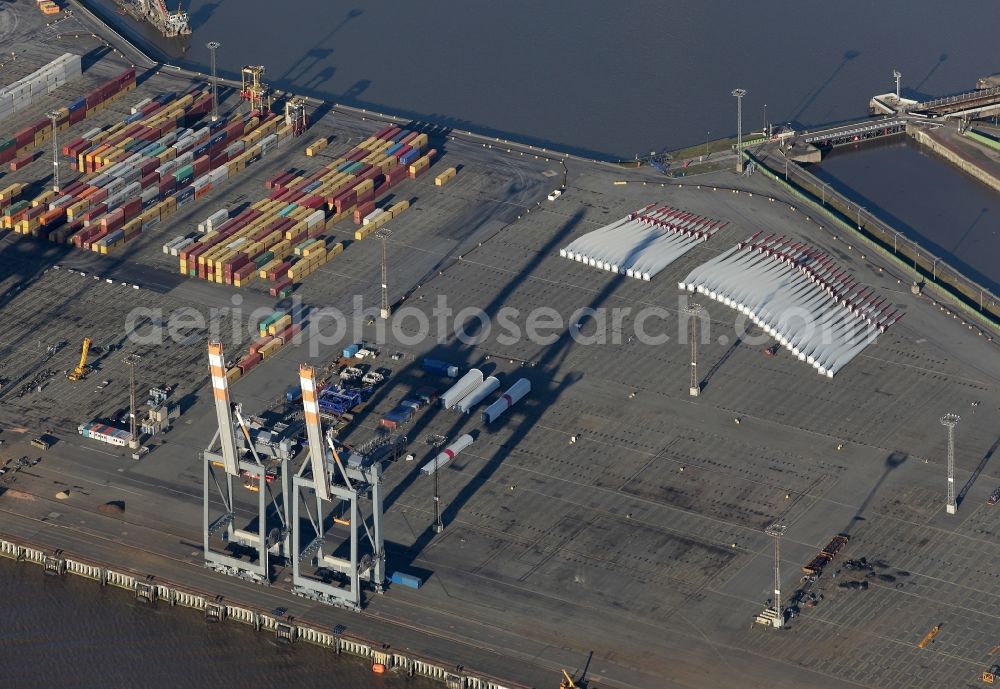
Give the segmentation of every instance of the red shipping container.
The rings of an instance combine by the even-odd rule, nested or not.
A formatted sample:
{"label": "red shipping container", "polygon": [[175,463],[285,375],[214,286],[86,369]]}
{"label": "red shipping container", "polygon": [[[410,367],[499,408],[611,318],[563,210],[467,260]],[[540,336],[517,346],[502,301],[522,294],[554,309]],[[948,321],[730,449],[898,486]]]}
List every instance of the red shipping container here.
{"label": "red shipping container", "polygon": [[387,125],[375,132],[375,138],[380,138],[388,132],[394,128],[394,125]]}
{"label": "red shipping container", "polygon": [[289,195],[283,200],[289,203],[293,203],[297,204],[299,200],[305,196],[305,193],[299,190],[288,188]]}
{"label": "red shipping container", "polygon": [[142,162],[140,169],[140,176],[145,176],[155,171],[160,164],[158,159],[153,158]]}
{"label": "red shipping container", "polygon": [[101,226],[105,233],[114,231],[121,228],[124,223],[124,211],[122,208],[118,208],[104,216],[101,221]]}
{"label": "red shipping container", "polygon": [[257,266],[253,263],[248,263],[235,270],[233,274],[234,278],[242,280],[246,278],[252,274],[257,270]]}
{"label": "red shipping container", "polygon": [[389,188],[389,184],[387,181],[375,187],[373,193],[374,197],[378,197],[385,193]]}
{"label": "red shipping container", "polygon": [[24,167],[34,161],[36,154],[37,153],[33,152],[10,162],[10,167],[11,171],[16,171]]}
{"label": "red shipping container", "polygon": [[[296,323],[297,324],[291,324],[275,335],[276,339],[280,340],[283,345],[287,345],[301,330],[301,325]],[[277,296],[277,291],[276,293],[272,296]]]}
{"label": "red shipping container", "polygon": [[354,214],[354,222],[359,225],[362,224],[363,218],[373,211],[375,207],[374,202],[370,201],[364,203],[355,209]]}
{"label": "red shipping container", "polygon": [[83,214],[82,219],[86,227],[106,213],[107,209],[106,204],[102,202],[90,207],[90,210]]}
{"label": "red shipping container", "polygon": [[389,140],[401,132],[402,128],[397,126],[393,126],[387,133],[386,131],[383,135],[375,137],[381,140],[385,141]]}
{"label": "red shipping container", "polygon": [[298,205],[315,210],[322,208],[324,200],[321,196],[309,194],[299,200]]}
{"label": "red shipping container", "polygon": [[363,149],[356,149],[347,156],[347,160],[351,162],[355,162],[365,157],[370,154],[370,151]]}
{"label": "red shipping container", "polygon": [[337,213],[341,213],[352,206],[356,205],[357,200],[356,193],[353,189],[343,192],[334,199],[334,207]]}
{"label": "red shipping container", "polygon": [[[420,134],[417,132],[411,132],[402,139],[397,143],[407,144]],[[401,148],[395,155],[399,155],[402,150]]]}
{"label": "red shipping container", "polygon": [[369,189],[363,192],[357,194],[357,203],[359,206],[367,203],[373,200],[374,196],[373,189]]}
{"label": "red shipping container", "polygon": [[85,139],[78,137],[63,145],[62,149],[62,154],[65,156],[72,156],[71,150],[73,147],[81,145],[85,143]]}
{"label": "red shipping container", "polygon": [[102,202],[106,200],[108,196],[108,192],[106,188],[102,187],[97,189],[94,193],[88,195],[88,200],[93,204]]}
{"label": "red shipping container", "polygon": [[33,142],[34,138],[34,131],[30,126],[17,132],[14,137],[15,141],[15,148],[19,149]]}
{"label": "red shipping container", "polygon": [[276,282],[270,287],[269,292],[270,296],[277,297],[281,290],[292,285],[292,281],[286,277],[283,279]]}
{"label": "red shipping container", "polygon": [[81,121],[86,117],[87,113],[87,107],[82,107],[69,112],[69,124],[72,125],[77,123]]}
{"label": "red shipping container", "polygon": [[138,198],[133,198],[122,205],[120,208],[123,212],[124,220],[127,221],[138,215],[142,207],[142,201]]}
{"label": "red shipping container", "polygon": [[208,156],[201,156],[193,162],[194,177],[199,177],[209,170],[210,160]]}
{"label": "red shipping container", "polygon": [[64,188],[61,192],[65,195],[70,195],[75,196],[86,187],[84,184],[78,180],[75,180]]}
{"label": "red shipping container", "polygon": [[278,279],[281,277],[286,275],[287,271],[291,266],[291,263],[286,261],[270,269],[267,273],[267,279],[273,281]]}
{"label": "red shipping container", "polygon": [[237,365],[240,368],[244,375],[258,365],[263,359],[262,355],[258,354],[253,354],[245,357],[239,361]]}
{"label": "red shipping container", "polygon": [[159,182],[157,186],[160,195],[164,195],[173,191],[176,187],[176,180],[173,176],[169,175],[167,177]]}
{"label": "red shipping container", "polygon": [[65,208],[55,208],[57,209],[49,210],[42,214],[39,221],[41,225],[46,226],[61,224],[65,220],[66,214]]}
{"label": "red shipping container", "polygon": [[391,169],[390,170],[387,176],[387,180],[390,185],[393,185],[406,178],[407,174],[407,169],[402,166],[398,166]]}

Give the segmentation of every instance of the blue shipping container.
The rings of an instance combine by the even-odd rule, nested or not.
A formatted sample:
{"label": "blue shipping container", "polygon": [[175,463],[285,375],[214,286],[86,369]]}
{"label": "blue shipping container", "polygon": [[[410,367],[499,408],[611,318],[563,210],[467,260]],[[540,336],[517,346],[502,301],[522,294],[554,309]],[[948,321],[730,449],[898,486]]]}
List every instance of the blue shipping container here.
{"label": "blue shipping container", "polygon": [[81,97],[71,102],[68,106],[68,111],[74,111],[86,107],[86,97]]}
{"label": "blue shipping container", "polygon": [[350,358],[354,357],[360,348],[358,344],[353,344],[346,348],[342,352],[343,358]]}
{"label": "blue shipping container", "polygon": [[404,165],[408,165],[418,158],[420,156],[420,152],[416,150],[412,150],[400,157],[400,164]]}
{"label": "blue shipping container", "polygon": [[286,391],[285,395],[286,401],[293,402],[301,396],[301,390],[300,386],[290,386]]}
{"label": "blue shipping container", "polygon": [[415,576],[399,572],[392,572],[388,578],[391,583],[415,589],[419,589],[422,583],[421,579]]}

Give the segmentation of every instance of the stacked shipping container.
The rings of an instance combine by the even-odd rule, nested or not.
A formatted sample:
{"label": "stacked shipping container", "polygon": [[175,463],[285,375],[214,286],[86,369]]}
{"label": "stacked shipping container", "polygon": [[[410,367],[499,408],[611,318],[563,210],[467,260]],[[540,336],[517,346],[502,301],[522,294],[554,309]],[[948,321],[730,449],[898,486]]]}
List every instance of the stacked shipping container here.
{"label": "stacked shipping container", "polygon": [[29,106],[40,98],[81,75],[81,59],[79,55],[66,53],[43,67],[11,84],[0,89],[0,121]]}
{"label": "stacked shipping container", "polygon": [[[125,93],[135,88],[135,69],[131,68],[84,96],[73,101],[66,107],[59,109],[55,127],[61,131],[82,120],[89,115],[102,109],[108,103],[120,97]],[[25,156],[52,136],[52,121],[48,118],[42,118],[15,133],[13,137],[0,140],[0,164]],[[16,99],[12,96],[12,107]],[[78,66],[79,57],[74,55],[77,61]]]}
{"label": "stacked shipping container", "polygon": [[311,173],[295,170],[276,175],[265,182],[271,192],[238,215],[206,231],[204,238],[187,243],[178,252],[180,274],[241,287],[256,279],[269,281],[271,296],[287,296],[295,282],[301,281],[342,250],[344,246],[325,234],[340,220],[351,217],[362,226],[365,235],[407,208],[407,200],[374,214],[374,200],[407,176],[408,166],[424,160],[411,176],[417,176],[426,170],[436,151],[423,152],[428,142],[425,134],[387,126],[329,164]]}
{"label": "stacked shipping container", "polygon": [[[72,166],[85,174],[61,190],[59,197],[39,203],[40,196],[30,208],[24,202],[1,220],[6,228],[106,254],[152,227],[184,205],[205,195],[217,184],[238,173],[291,132],[290,126],[279,127],[281,120],[275,115],[241,114],[209,123],[199,122],[211,109],[211,93],[197,86],[184,94],[167,93],[141,102],[122,121],[104,129],[95,129],[64,144],[61,152],[73,160]],[[223,220],[217,212],[212,220]]]}

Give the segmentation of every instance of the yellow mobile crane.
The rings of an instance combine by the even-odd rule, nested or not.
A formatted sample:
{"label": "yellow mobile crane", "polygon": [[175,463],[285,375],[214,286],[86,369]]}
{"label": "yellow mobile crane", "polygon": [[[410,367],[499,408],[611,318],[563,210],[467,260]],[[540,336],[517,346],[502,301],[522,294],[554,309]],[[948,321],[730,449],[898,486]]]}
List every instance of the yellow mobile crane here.
{"label": "yellow mobile crane", "polygon": [[89,337],[85,337],[82,344],[82,348],[80,360],[78,366],[68,374],[68,379],[72,381],[76,381],[84,379],[89,371],[87,364],[87,357],[90,349],[91,341]]}

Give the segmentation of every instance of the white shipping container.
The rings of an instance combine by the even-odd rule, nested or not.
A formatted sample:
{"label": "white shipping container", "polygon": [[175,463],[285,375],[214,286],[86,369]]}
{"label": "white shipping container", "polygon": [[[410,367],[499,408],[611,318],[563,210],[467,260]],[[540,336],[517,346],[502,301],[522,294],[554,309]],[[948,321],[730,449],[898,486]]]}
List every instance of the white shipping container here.
{"label": "white shipping container", "polygon": [[152,99],[147,97],[141,100],[134,105],[131,109],[131,114],[136,114],[146,105],[151,102]]}
{"label": "white shipping container", "polygon": [[307,216],[306,221],[307,228],[312,228],[316,226],[324,223],[325,219],[325,214],[323,210],[317,210]]}
{"label": "white shipping container", "polygon": [[385,213],[385,209],[377,209],[364,217],[363,221],[363,225],[367,225],[369,224]]}

